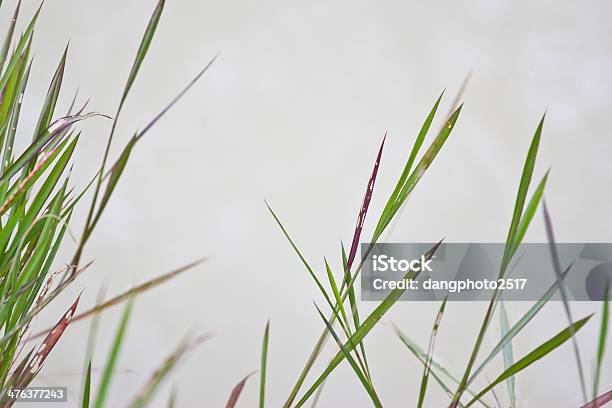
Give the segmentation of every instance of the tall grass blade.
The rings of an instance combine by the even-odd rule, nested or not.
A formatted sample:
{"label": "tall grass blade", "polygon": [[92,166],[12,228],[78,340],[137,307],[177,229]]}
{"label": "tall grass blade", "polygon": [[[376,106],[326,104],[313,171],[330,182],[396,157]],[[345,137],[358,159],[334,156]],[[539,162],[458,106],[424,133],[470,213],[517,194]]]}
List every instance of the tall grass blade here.
{"label": "tall grass blade", "polygon": [[350,270],[357,252],[361,234],[373,192],[385,142],[386,138],[386,133],[381,143],[374,165],[370,178],[367,185],[361,208],[360,209],[349,253],[346,270]]}
{"label": "tall grass blade", "polygon": [[0,51],[0,70],[1,72],[6,60],[8,53],[11,41],[13,37],[15,25],[18,18],[19,12],[21,5],[21,0],[19,0],[16,7],[7,33],[5,36],[5,40],[1,50]]}
{"label": "tall grass blade", "polygon": [[134,63],[133,64],[126,84],[122,96],[119,108],[120,110],[124,103],[135,80],[148,51],[159,22],[165,4],[165,0],[159,0],[150,18],[149,22],[139,46]]}
{"label": "tall grass blade", "polygon": [[435,347],[435,342],[439,328],[444,312],[447,300],[446,297],[441,305],[436,317],[430,336],[428,350],[420,387],[419,398],[417,406],[419,408],[423,407],[423,405],[426,393],[429,375],[430,375],[432,362],[433,360],[433,355]]}
{"label": "tall grass blade", "polygon": [[84,408],[89,408],[90,397],[91,389],[91,362],[90,360],[87,367],[86,376],[86,377],[83,390],[81,407]]}
{"label": "tall grass blade", "polygon": [[[503,350],[505,345],[509,342],[534,318],[555,293],[559,285],[559,280],[556,280],[539,300],[514,324],[494,347],[487,357],[483,361],[473,373],[470,377],[467,383],[469,385],[496,355]],[[573,265],[569,265],[563,273],[562,277],[565,278]]]}
{"label": "tall grass blade", "polygon": [[[393,305],[401,296],[405,290],[396,288],[379,304],[356,330],[352,337],[346,342],[344,346],[348,352],[351,352],[354,348],[371,330],[379,321],[382,317]],[[337,353],[327,367],[296,405],[297,408],[303,405],[313,393],[345,357],[343,351]],[[426,260],[431,259],[440,245],[440,241],[424,255]],[[407,280],[414,279],[418,274],[413,271],[408,271],[403,278]]]}
{"label": "tall grass blade", "polygon": [[[448,369],[432,358],[430,366],[431,369],[430,374],[436,381],[447,395],[452,398],[454,394],[448,385],[442,380],[441,375],[443,375],[452,381],[456,386],[460,382]],[[400,340],[425,368],[427,362],[428,354],[404,333],[394,324],[391,324],[396,334]],[[487,408],[493,408],[481,399],[479,403]],[[475,396],[476,394],[468,388],[467,391],[470,395]],[[459,403],[459,407],[463,407],[463,405]]]}
{"label": "tall grass blade", "polygon": [[264,408],[265,398],[265,388],[266,382],[267,362],[268,346],[269,334],[269,327],[270,325],[268,320],[265,328],[264,333],[262,345],[261,362],[260,375],[260,387],[259,404],[259,408]]}
{"label": "tall grass blade", "polygon": [[608,298],[609,288],[608,284],[608,288],[605,292],[602,308],[602,313],[601,322],[598,339],[596,363],[593,385],[593,398],[597,397],[599,385],[602,365],[603,365],[603,358],[605,353],[609,319],[609,302]]}
{"label": "tall grass blade", "polygon": [[186,94],[189,90],[203,75],[212,65],[215,62],[219,55],[218,52],[204,67],[171,101],[167,106],[163,109],[144,127],[142,131],[137,132],[136,138],[137,140],[144,136],[169,110]]}
{"label": "tall grass blade", "polygon": [[[569,299],[563,280],[561,263],[558,254],[550,215],[545,200],[543,203],[543,209],[546,231],[548,239],[552,262],[556,276],[559,281],[559,291],[567,318],[570,323],[573,321]],[[587,397],[586,384],[580,351],[576,338],[572,335],[572,341],[580,382],[584,402],[587,402]]]}
{"label": "tall grass blade", "polygon": [[[362,260],[355,272],[350,277],[346,279],[346,285],[349,289],[356,279],[365,260],[374,243],[376,243],[386,227],[412,191],[433,161],[448,138],[453,129],[460,114],[462,106],[460,106],[451,116],[443,128],[436,137],[423,156],[412,173],[403,184],[389,212],[383,211],[380,218],[376,229],[371,240],[371,244],[367,253],[362,255]],[[289,408],[295,399],[298,393],[314,363],[320,353],[327,338],[328,331],[324,330],[317,342],[297,380],[287,400],[284,405],[284,408]],[[342,296],[342,300],[346,298],[348,292],[344,291]],[[333,325],[334,319],[333,314],[329,320]]]}
{"label": "tall grass blade", "polygon": [[340,348],[342,354],[347,360],[359,379],[364,388],[369,395],[375,407],[382,407],[382,404],[379,399],[372,387],[355,361],[352,357],[349,350],[347,348],[342,342],[333,329],[331,325],[320,310],[315,304],[318,312],[324,322],[327,329],[337,343]]}
{"label": "tall grass blade", "polygon": [[[522,239],[524,232],[519,232],[527,229],[530,221],[531,206],[521,226],[521,220],[523,217],[523,210],[527,194],[532,177],[542,132],[545,117],[544,113],[539,123],[532,139],[525,161],[523,168],[515,202],[513,213],[504,250],[499,273],[500,278],[504,276],[507,268],[514,254],[521,242],[517,240],[517,236]],[[456,408],[463,392],[464,392],[469,380],[472,369],[477,357],[485,335],[490,323],[499,292],[496,288],[490,301],[469,359],[460,384],[450,405],[450,408]],[[529,201],[536,206],[539,201],[537,190],[533,199]],[[543,189],[544,183],[540,183]]]}
{"label": "tall grass blade", "polygon": [[414,143],[407,161],[394,190],[390,196],[384,209],[380,217],[376,230],[382,228],[383,221],[387,219],[392,208],[396,204],[399,194],[409,175],[417,155],[425,139],[436,113],[444,93],[442,92],[432,107],[421,128]]}
{"label": "tall grass blade", "polygon": [[117,122],[121,113],[124,104],[145,58],[154,35],[165,4],[165,0],[159,0],[152,14],[140,44],[119,104],[113,122],[107,141],[102,161],[100,168],[99,177],[95,187],[94,192],[89,210],[84,227],[84,232],[72,262],[75,265],[79,263],[85,243],[93,229],[90,224],[93,218],[104,174],[116,128]]}
{"label": "tall grass blade", "polygon": [[523,215],[523,210],[528,190],[533,174],[544,122],[546,114],[544,114],[541,119],[535,132],[525,161],[517,194],[513,213],[510,226],[508,233],[504,255],[502,261],[502,269],[504,272],[513,254],[512,250],[516,248],[517,244],[516,238]]}
{"label": "tall grass blade", "polygon": [[321,292],[327,303],[335,314],[336,309],[331,301],[330,297],[311,267],[296,245],[275,213],[266,201],[265,202],[267,207],[279,227],[307,270],[309,274],[314,281],[316,285]]}
{"label": "tall grass blade", "polygon": [[592,315],[590,315],[572,324],[538,347],[526,356],[519,360],[506,370],[490,384],[475,396],[466,406],[466,408],[472,405],[497,385],[521,371],[536,361],[550,353],[568,340],[589,321]]}
{"label": "tall grass blade", "polygon": [[129,300],[124,310],[111,348],[98,390],[96,396],[94,407],[97,408],[102,408],[106,400],[116,365],[126,332],[133,303],[133,300]]}

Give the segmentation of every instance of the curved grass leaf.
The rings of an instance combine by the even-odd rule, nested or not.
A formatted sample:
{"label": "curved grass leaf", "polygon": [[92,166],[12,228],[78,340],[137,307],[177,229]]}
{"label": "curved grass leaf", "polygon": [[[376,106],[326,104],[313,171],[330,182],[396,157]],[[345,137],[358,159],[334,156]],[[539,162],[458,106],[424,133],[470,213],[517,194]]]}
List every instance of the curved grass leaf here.
{"label": "curved grass leaf", "polygon": [[[503,277],[514,254],[521,242],[517,238],[522,239],[535,210],[530,206],[526,213],[526,217],[523,217],[523,210],[527,194],[534,170],[545,117],[545,113],[541,119],[534,134],[525,160],[517,193],[512,217],[506,241],[499,272],[499,278]],[[495,305],[500,291],[496,289],[494,292],[490,301],[461,381],[450,405],[450,408],[456,408],[461,397],[466,388],[469,378],[482,344],[485,335],[490,323]],[[542,192],[537,191],[530,202],[536,207]],[[544,183],[540,183],[543,189]],[[524,222],[521,224],[522,218]]]}
{"label": "curved grass leaf", "polygon": [[165,0],[159,0],[154,10],[139,46],[134,63],[133,64],[126,84],[124,90],[119,107],[120,110],[124,103],[134,82],[150,46],[162,13],[165,4]]}
{"label": "curved grass leaf", "polygon": [[247,381],[254,373],[255,372],[253,372],[244,377],[237,385],[233,388],[225,408],[234,408]]}
{"label": "curved grass leaf", "polygon": [[132,298],[127,304],[122,315],[107,361],[98,389],[94,405],[95,408],[102,408],[106,400],[119,355],[125,335],[133,303]]}
{"label": "curved grass leaf", "polygon": [[[378,322],[382,317],[393,305],[401,296],[405,290],[396,288],[379,304],[356,330],[352,336],[344,345],[346,351],[350,352],[354,349],[355,345],[359,344]],[[323,372],[315,381],[296,405],[296,408],[303,406],[308,399],[321,384],[345,357],[344,352],[342,351],[337,353]],[[426,259],[431,259],[440,245],[440,241],[424,255]],[[417,275],[415,271],[410,271],[402,278],[407,280],[414,279]]]}
{"label": "curved grass leaf", "polygon": [[518,361],[506,370],[490,384],[475,396],[470,402],[466,404],[466,408],[470,407],[472,405],[497,385],[521,371],[536,361],[550,353],[568,340],[589,321],[592,315],[590,315],[572,324],[544,343],[535,349],[529,354]]}
{"label": "curved grass leaf", "polygon": [[[386,227],[395,215],[433,161],[439,152],[452,131],[460,114],[462,106],[460,106],[453,113],[445,124],[421,159],[412,173],[408,178],[399,191],[394,203],[388,214],[383,211],[380,218],[376,229],[371,240],[370,248],[367,253],[362,255],[362,261],[350,278],[347,275],[346,284],[347,290],[342,293],[342,300],[346,298],[347,294],[354,283],[366,258],[374,243],[376,243]],[[284,408],[289,408],[295,399],[298,393],[314,363],[320,353],[327,338],[328,331],[324,330],[317,342],[298,378],[287,400],[284,405]],[[329,320],[333,324],[335,316],[333,314]]]}
{"label": "curved grass leaf", "polygon": [[432,107],[421,128],[414,143],[407,161],[394,190],[390,196],[384,209],[380,217],[376,230],[383,228],[382,224],[387,220],[392,208],[397,203],[398,196],[408,177],[412,168],[412,166],[430,128],[444,93],[442,92]]}
{"label": "curved grass leaf", "polygon": [[[449,370],[432,358],[430,368],[431,366],[431,376],[435,379],[446,394],[451,398],[453,397],[454,393],[446,383],[442,380],[441,375],[443,375],[449,379],[455,384],[459,384],[459,380],[449,372]],[[400,340],[425,368],[427,362],[427,353],[413,341],[394,324],[392,323],[391,325]],[[481,399],[478,402],[486,408],[493,408],[488,403]],[[467,391],[470,395],[475,396],[476,394],[468,388]],[[463,405],[459,403],[459,407],[463,407]]]}
{"label": "curved grass leaf", "polygon": [[[555,293],[560,282],[556,280],[540,299],[503,335],[501,340],[497,343],[489,354],[472,374],[467,382],[469,386],[478,375],[485,367],[499,352],[503,350],[505,345],[511,341],[539,312]],[[569,272],[572,265],[570,265],[563,273],[562,277],[564,278]]]}
{"label": "curved grass leaf", "polygon": [[342,342],[333,329],[331,325],[320,310],[315,304],[318,312],[325,324],[328,330],[340,348],[342,354],[347,360],[359,379],[364,388],[367,392],[372,400],[374,406],[378,408],[382,408],[382,404],[379,399],[374,390],[355,361],[352,357],[349,350]]}
{"label": "curved grass leaf", "polygon": [[428,350],[424,367],[423,375],[422,376],[418,402],[417,407],[420,408],[422,407],[424,402],[428,381],[429,376],[431,371],[431,367],[433,359],[433,355],[435,347],[435,342],[439,328],[444,312],[447,300],[446,297],[441,305],[436,317],[430,336]]}

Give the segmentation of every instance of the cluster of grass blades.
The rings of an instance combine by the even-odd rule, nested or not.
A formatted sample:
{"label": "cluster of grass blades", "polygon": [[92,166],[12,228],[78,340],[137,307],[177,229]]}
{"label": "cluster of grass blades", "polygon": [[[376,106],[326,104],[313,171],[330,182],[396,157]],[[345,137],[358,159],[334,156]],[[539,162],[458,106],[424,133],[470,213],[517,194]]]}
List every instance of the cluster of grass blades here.
{"label": "cluster of grass blades", "polygon": [[[110,150],[117,122],[147,54],[165,5],[165,0],[158,0],[141,41],[116,112],[113,117],[86,111],[86,105],[77,108],[77,95],[66,113],[58,113],[56,109],[68,56],[68,47],[63,53],[51,82],[31,141],[22,152],[15,152],[21,109],[32,65],[31,49],[37,20],[41,12],[42,5],[30,19],[23,33],[17,37],[15,30],[19,18],[21,2],[17,4],[0,52],[0,343],[0,407],[11,407],[15,402],[5,391],[11,387],[21,389],[33,382],[51,352],[70,324],[94,316],[86,359],[86,371],[82,395],[82,407],[104,407],[127,329],[133,300],[136,296],[173,278],[200,262],[195,262],[139,285],[106,301],[100,298],[96,307],[84,312],[78,312],[79,298],[70,300],[68,310],[52,328],[32,334],[32,322],[51,301],[66,302],[60,295],[91,263],[82,261],[84,249],[115,190],[135,145],[207,70],[216,57],[211,60],[183,90],[140,131],[135,132],[114,163],[110,163]],[[87,187],[77,192],[70,184],[71,163],[80,135],[76,127],[79,122],[96,116],[113,122],[99,170]],[[101,377],[92,379],[92,349],[99,314],[109,308],[127,302]],[[147,405],[163,380],[182,357],[196,345],[207,339],[206,335],[187,336],[133,397],[130,407],[143,407]],[[73,259],[64,269],[54,270],[56,255],[63,241],[72,234],[69,225],[74,212],[90,188],[93,192],[81,237],[72,237],[78,244]],[[95,396],[90,392],[94,382],[99,384]],[[28,344],[40,341],[38,347]]]}
{"label": "cluster of grass blades", "polygon": [[[365,260],[372,248],[379,240],[419,181],[440,151],[456,124],[462,108],[455,102],[439,131],[414,168],[414,164],[439,107],[442,94],[434,104],[420,129],[398,181],[376,223],[369,247],[362,255],[361,261],[353,268],[358,246],[374,188],[385,141],[380,146],[359,213],[348,257],[342,244],[341,251],[343,269],[338,279],[325,258],[323,275],[328,276],[329,290],[302,254],[277,215],[267,203],[269,211],[319,290],[325,303],[330,310],[328,318],[315,303],[315,308],[323,321],[324,329],[285,403],[284,408],[302,407],[312,398],[311,407],[316,405],[326,379],[342,361],[347,360],[374,407],[383,406],[374,384],[366,355],[364,339],[404,292],[400,289],[393,290],[365,319],[361,320],[356,303],[354,284]],[[612,400],[612,390],[598,396],[599,379],[605,349],[608,320],[608,301],[604,302],[593,386],[592,398],[588,398],[579,350],[574,335],[588,322],[592,315],[576,320],[572,318],[567,295],[562,297],[569,323],[567,327],[518,360],[514,360],[512,340],[534,318],[557,291],[563,295],[563,280],[570,270],[572,265],[563,270],[558,259],[549,214],[544,205],[544,211],[552,258],[558,278],[553,284],[519,321],[511,326],[498,291],[493,293],[462,376],[456,377],[434,359],[434,347],[447,301],[442,302],[431,333],[429,345],[426,352],[398,328],[393,326],[398,337],[424,367],[416,404],[419,408],[424,406],[430,376],[449,398],[449,408],[468,407],[477,404],[486,407],[501,406],[494,388],[505,381],[510,405],[515,408],[519,404],[516,392],[515,375],[572,339],[574,346],[585,407],[597,408]],[[499,272],[499,278],[506,276],[509,268],[542,199],[548,176],[547,171],[535,188],[529,200],[527,196],[532,179],[545,117],[543,116],[536,129],[524,164]],[[310,386],[299,396],[301,389],[330,334],[340,349]],[[502,331],[502,338],[479,365],[474,367],[485,336],[498,306]],[[501,352],[505,370],[481,389],[476,387],[475,381],[487,366]],[[423,255],[428,259],[434,255],[440,242]],[[264,394],[265,371],[262,363],[261,402]],[[412,279],[417,276],[417,272],[408,272],[403,278]],[[237,396],[233,393],[227,407],[233,407]],[[268,351],[265,345],[262,358],[264,362]],[[244,385],[245,379],[240,383],[239,391]],[[268,330],[264,342],[267,346]],[[491,396],[496,402],[488,401]]]}

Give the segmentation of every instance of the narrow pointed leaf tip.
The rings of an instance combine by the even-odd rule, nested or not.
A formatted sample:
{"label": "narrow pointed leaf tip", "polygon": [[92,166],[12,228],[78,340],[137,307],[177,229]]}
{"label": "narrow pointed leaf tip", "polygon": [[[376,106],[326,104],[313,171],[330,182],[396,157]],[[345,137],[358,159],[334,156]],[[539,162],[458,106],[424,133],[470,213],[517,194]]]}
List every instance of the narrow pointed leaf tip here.
{"label": "narrow pointed leaf tip", "polygon": [[255,372],[252,372],[243,378],[233,389],[226,405],[226,408],[234,408],[240,396],[247,381]]}
{"label": "narrow pointed leaf tip", "polygon": [[374,166],[366,190],[361,208],[359,212],[357,223],[355,229],[347,263],[347,269],[349,272],[356,255],[360,237],[363,227],[373,192],[383,150],[386,139],[387,133],[385,133],[378,152]]}

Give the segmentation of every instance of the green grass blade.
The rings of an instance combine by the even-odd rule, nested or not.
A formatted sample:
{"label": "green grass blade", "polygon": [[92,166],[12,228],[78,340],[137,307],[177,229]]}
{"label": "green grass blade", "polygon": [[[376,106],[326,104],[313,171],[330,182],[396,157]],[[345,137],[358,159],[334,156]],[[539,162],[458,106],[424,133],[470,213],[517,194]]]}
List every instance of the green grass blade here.
{"label": "green grass blade", "polygon": [[[94,191],[89,210],[84,226],[84,231],[72,261],[72,264],[79,264],[83,249],[86,242],[93,229],[91,223],[94,216],[97,203],[104,175],[118,120],[124,104],[144,60],[154,35],[165,4],[165,0],[159,0],[153,12],[140,44],[119,104],[117,109],[106,145],[100,169],[98,179]],[[130,140],[130,150],[135,142],[136,136]],[[97,217],[102,213],[99,211]]]}
{"label": "green grass blade", "polygon": [[[400,289],[394,289],[372,312],[356,330],[352,337],[346,342],[344,346],[349,353],[354,349],[355,345],[362,341],[365,337],[380,320],[385,313],[390,309],[406,290]],[[343,352],[339,352],[334,357],[326,368],[296,405],[296,408],[303,406],[308,399],[321,384],[345,357]],[[425,254],[425,259],[430,259],[435,253],[441,243],[439,242]],[[417,273],[409,270],[403,278],[408,280],[413,279],[417,276]]]}
{"label": "green grass blade", "polygon": [[66,63],[68,49],[67,45],[56,69],[46,96],[37,125],[34,140],[35,140],[44,135],[45,131],[51,123],[59,95],[63,79]]}
{"label": "green grass blade", "polygon": [[30,40],[38,17],[41,9],[39,7],[35,14],[28,25],[25,31],[21,37],[17,45],[14,49],[13,53],[4,72],[0,81],[0,90],[4,89],[10,77],[11,73],[20,60],[22,52]]}
{"label": "green grass blade", "polygon": [[516,247],[516,238],[523,213],[523,209],[529,187],[533,174],[544,122],[546,114],[544,114],[541,119],[534,134],[525,162],[522,173],[516,198],[512,217],[506,242],[506,246],[502,262],[502,270],[504,270],[512,256],[512,249]]}
{"label": "green grass blade", "polygon": [[[461,111],[461,105],[451,116],[443,128],[438,134],[402,188],[391,212],[387,215],[381,216],[382,222],[380,220],[371,240],[371,244],[375,243],[404,202],[438,154],[454,127]],[[317,342],[297,380],[287,400],[284,405],[284,408],[289,408],[295,399],[297,395],[316,359],[320,353],[327,338],[328,331],[324,330]],[[368,250],[366,254],[362,254],[362,261],[356,270],[347,281],[348,288],[354,283],[367,256]],[[344,299],[348,296],[346,290],[341,297]],[[333,323],[334,315],[329,321]]]}
{"label": "green grass blade", "polygon": [[142,129],[144,130],[138,132],[135,139],[140,139],[181,99],[189,90],[203,75],[209,69],[219,56],[218,52],[183,89],[171,100],[169,104],[165,107]]}
{"label": "green grass blade", "polygon": [[506,370],[490,384],[475,396],[466,406],[466,408],[472,405],[497,385],[521,371],[536,361],[553,351],[568,340],[589,321],[592,315],[590,315],[572,324],[544,343],[535,349],[529,354],[518,361]]}
{"label": "green grass blade", "polygon": [[125,101],[136,78],[147,53],[157,28],[165,4],[165,0],[159,0],[150,18],[149,22],[139,46],[134,63],[133,64],[126,84],[122,96],[119,109],[121,108]]}
{"label": "green grass blade", "polygon": [[321,292],[330,308],[336,313],[336,308],[331,301],[330,297],[311,267],[296,245],[275,213],[266,201],[265,204],[283,233],[307,270],[309,274],[314,281],[316,285]]}
{"label": "green grass blade", "polygon": [[340,348],[342,354],[347,360],[353,369],[360,381],[364,388],[370,396],[375,407],[383,407],[375,392],[359,367],[355,361],[352,357],[349,350],[342,342],[333,329],[331,325],[320,310],[315,304],[318,312],[325,324],[328,330],[337,343]]}
{"label": "green grass blade", "polygon": [[[100,315],[96,315],[91,321],[89,329],[86,343],[85,356],[84,362],[85,368],[90,364],[94,357],[94,353],[101,317]],[[104,300],[105,294],[105,287],[101,286],[98,291],[95,305],[97,306],[101,304]],[[85,386],[83,383],[83,387]]]}
{"label": "green grass blade", "polygon": [[593,398],[597,397],[600,379],[602,365],[605,352],[608,329],[609,319],[609,304],[608,297],[609,289],[605,291],[605,294],[602,307],[601,325],[598,338],[597,353],[595,373],[593,384]]}
{"label": "green grass blade", "polygon": [[[505,345],[509,342],[533,319],[556,292],[560,283],[557,279],[539,300],[511,327],[498,343],[497,343],[489,354],[472,374],[467,383],[468,385],[472,383],[475,378],[479,375],[485,367],[498,353],[502,351]],[[569,272],[572,265],[570,265],[564,272],[562,276],[565,278]]]}
{"label": "green grass blade", "polygon": [[447,300],[446,297],[441,305],[436,317],[430,336],[429,344],[427,353],[426,362],[422,376],[418,402],[417,407],[422,408],[423,406],[427,388],[428,380],[431,371],[431,367],[433,359],[433,355],[435,347],[435,342],[439,328],[444,312]]}
{"label": "green grass blade", "polygon": [[91,362],[90,360],[87,367],[86,376],[86,377],[83,390],[82,401],[82,405],[81,403],[82,408],[89,408],[90,395],[91,383]]}
{"label": "green grass blade", "polygon": [[[507,341],[503,347],[503,353],[504,369],[508,370],[514,363],[513,350],[511,341]],[[502,340],[506,336],[509,330],[509,322],[506,309],[503,302],[500,302],[500,323]],[[506,381],[509,399],[511,408],[516,408],[515,377],[511,375]]]}
{"label": "green grass blade", "polygon": [[337,305],[339,305],[339,309],[341,314],[342,319],[347,328],[349,334],[351,332],[349,323],[340,293],[334,277],[330,267],[326,259],[324,259],[325,266],[329,282]]}
{"label": "green grass blade", "polygon": [[[544,113],[539,123],[533,137],[525,160],[517,193],[512,217],[502,259],[499,274],[499,278],[503,277],[516,249],[520,243],[516,238],[520,227],[523,213],[523,209],[529,187],[532,177],[542,132],[545,117]],[[490,301],[469,359],[460,384],[450,405],[450,408],[455,408],[464,392],[477,357],[485,335],[490,323],[499,292],[495,290]],[[525,230],[527,229],[530,219],[528,214],[525,222],[521,228]],[[535,206],[538,199],[535,198],[532,201]],[[537,193],[533,197],[537,197]]]}
{"label": "green grass blade", "polygon": [[[348,259],[343,245],[341,242],[342,261],[344,273],[344,284],[346,287],[350,305],[353,323],[355,328],[360,327],[360,319],[356,299],[354,287],[354,281],[351,283],[351,275],[348,269]],[[367,359],[364,342],[360,342],[359,347],[367,376],[371,384],[371,376]],[[343,303],[342,297],[339,304]],[[350,324],[346,325],[350,328]]]}
{"label": "green grass blade", "polygon": [[432,107],[421,128],[414,143],[409,156],[402,173],[392,193],[389,198],[385,207],[380,217],[376,230],[382,227],[383,220],[387,219],[391,210],[391,209],[396,202],[399,194],[406,181],[411,170],[417,155],[425,139],[436,113],[444,93],[442,92]]}
{"label": "green grass blade", "polygon": [[269,325],[270,327],[269,320],[266,325],[263,338],[261,358],[260,383],[259,408],[264,408],[265,396],[266,375],[267,369],[268,339],[269,341]]}
{"label": "green grass blade", "polygon": [[[460,382],[448,369],[432,358],[431,361],[431,375],[436,381],[447,395],[452,398],[454,394],[448,385],[441,378],[442,375],[448,378],[457,386]],[[424,367],[427,363],[427,353],[404,333],[394,324],[392,324],[393,329],[400,340]],[[491,408],[493,407],[487,404],[483,399],[478,402],[486,408]],[[467,391],[470,395],[474,396],[477,394],[468,388]],[[459,403],[459,407],[463,407],[463,405]]]}
{"label": "green grass blade", "polygon": [[522,216],[517,229],[511,253],[515,254],[524,237],[529,226],[535,214],[543,195],[544,190],[548,179],[549,171],[547,171],[534,192]]}
{"label": "green grass blade", "polygon": [[128,324],[133,302],[133,300],[129,300],[124,310],[112,345],[97,393],[94,406],[96,408],[102,408],[106,400],[115,368],[123,342]]}
{"label": "green grass blade", "polygon": [[440,151],[453,130],[462,110],[462,105],[460,105],[449,118],[447,122],[430,145],[398,193],[395,203],[391,206],[387,213],[383,212],[373,235],[372,242],[376,242],[415,187]]}
{"label": "green grass blade", "polygon": [[16,7],[7,33],[5,36],[5,40],[1,50],[0,51],[0,70],[1,72],[6,60],[12,38],[13,38],[14,30],[18,17],[21,4],[21,0],[19,0]]}

